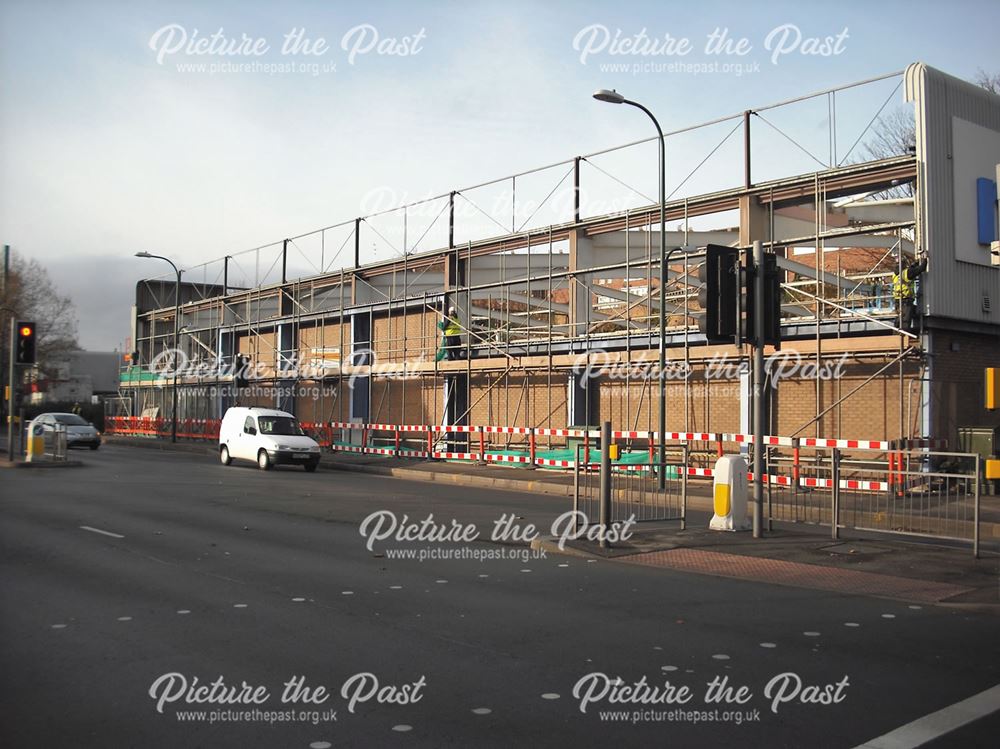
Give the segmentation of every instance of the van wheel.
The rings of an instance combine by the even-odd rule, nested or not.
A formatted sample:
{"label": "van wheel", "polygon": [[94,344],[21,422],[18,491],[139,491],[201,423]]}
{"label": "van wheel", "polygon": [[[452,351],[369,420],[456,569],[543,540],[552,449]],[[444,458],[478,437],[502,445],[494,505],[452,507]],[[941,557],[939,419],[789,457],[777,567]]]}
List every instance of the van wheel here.
{"label": "van wheel", "polygon": [[266,450],[261,449],[258,454],[257,462],[259,469],[266,471],[271,469],[271,462]]}
{"label": "van wheel", "polygon": [[220,460],[223,465],[230,465],[231,461],[231,457],[229,453],[228,447],[226,445],[222,445],[220,451]]}

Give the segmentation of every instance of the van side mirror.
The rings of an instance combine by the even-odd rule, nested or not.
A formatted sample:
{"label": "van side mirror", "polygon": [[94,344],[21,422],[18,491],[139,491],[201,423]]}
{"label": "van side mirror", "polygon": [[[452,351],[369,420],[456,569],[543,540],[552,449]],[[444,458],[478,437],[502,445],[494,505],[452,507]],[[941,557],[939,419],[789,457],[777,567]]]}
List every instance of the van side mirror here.
{"label": "van side mirror", "polygon": [[247,434],[253,435],[257,435],[257,429],[254,427],[249,427],[244,430]]}

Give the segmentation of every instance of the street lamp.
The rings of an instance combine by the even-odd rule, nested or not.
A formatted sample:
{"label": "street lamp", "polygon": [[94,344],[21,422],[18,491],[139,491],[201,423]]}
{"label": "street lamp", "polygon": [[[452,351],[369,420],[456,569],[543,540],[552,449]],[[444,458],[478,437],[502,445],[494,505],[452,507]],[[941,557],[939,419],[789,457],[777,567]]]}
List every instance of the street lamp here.
{"label": "street lamp", "polygon": [[173,370],[172,403],[172,423],[171,436],[172,442],[177,443],[177,423],[178,397],[177,378],[179,350],[179,300],[181,281],[181,272],[169,258],[144,251],[135,253],[135,257],[144,258],[154,258],[163,260],[169,263],[176,274],[175,295],[174,329],[173,336],[174,361]]}
{"label": "street lamp", "polygon": [[672,251],[668,255],[665,249],[666,239],[665,216],[665,145],[663,131],[653,113],[640,103],[626,99],[623,95],[614,90],[600,89],[593,94],[593,98],[606,103],[631,105],[643,111],[652,121],[657,130],[659,155],[659,221],[660,225],[659,250],[660,257],[659,278],[660,295],[659,320],[660,335],[658,364],[659,368],[659,417],[658,424],[659,446],[659,457],[658,484],[660,489],[664,488],[666,456],[665,439],[666,427],[665,356],[665,291],[667,280],[667,268]]}

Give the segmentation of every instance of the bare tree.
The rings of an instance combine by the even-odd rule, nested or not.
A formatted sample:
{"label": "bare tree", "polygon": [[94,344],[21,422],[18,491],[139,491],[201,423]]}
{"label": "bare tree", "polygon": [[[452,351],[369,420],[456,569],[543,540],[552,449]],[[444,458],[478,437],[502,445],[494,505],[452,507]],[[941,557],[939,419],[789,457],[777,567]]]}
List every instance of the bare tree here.
{"label": "bare tree", "polygon": [[982,69],[979,69],[974,80],[975,83],[984,89],[995,94],[1000,94],[1000,73],[988,73]]}
{"label": "bare tree", "polygon": [[[37,358],[42,363],[53,361],[72,351],[80,349],[77,343],[77,323],[74,304],[69,297],[61,294],[51,280],[45,267],[35,259],[26,260],[17,253],[12,253],[9,274],[0,297],[0,306],[14,310],[18,319],[35,321],[37,325]],[[9,326],[4,325],[0,336],[4,352],[8,351]]]}
{"label": "bare tree", "polygon": [[[915,121],[912,107],[900,106],[887,112],[876,120],[871,129],[871,135],[863,145],[864,151],[870,159],[880,159],[913,153],[916,147]],[[980,68],[973,82],[991,93],[1000,94],[1000,73],[990,74]],[[910,184],[889,189],[879,195],[883,197],[908,197],[913,195],[913,188]]]}

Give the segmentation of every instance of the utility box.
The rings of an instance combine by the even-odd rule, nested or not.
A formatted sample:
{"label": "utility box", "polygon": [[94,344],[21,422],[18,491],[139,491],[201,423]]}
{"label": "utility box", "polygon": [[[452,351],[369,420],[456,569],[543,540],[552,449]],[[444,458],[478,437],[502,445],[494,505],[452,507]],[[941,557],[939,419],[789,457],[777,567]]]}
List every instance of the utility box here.
{"label": "utility box", "polygon": [[990,458],[1000,457],[1000,427],[959,427],[958,431],[959,443],[960,452],[979,454],[984,461]]}

